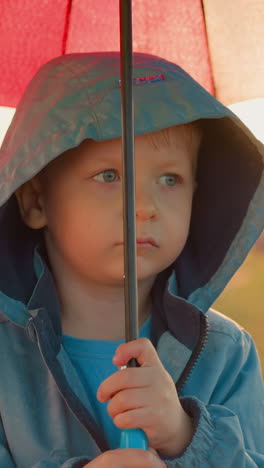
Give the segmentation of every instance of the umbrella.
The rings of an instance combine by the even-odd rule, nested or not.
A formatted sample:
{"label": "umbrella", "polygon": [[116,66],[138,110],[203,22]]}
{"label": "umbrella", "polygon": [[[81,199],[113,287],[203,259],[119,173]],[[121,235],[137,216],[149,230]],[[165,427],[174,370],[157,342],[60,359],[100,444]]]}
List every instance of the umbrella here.
{"label": "umbrella", "polygon": [[[0,45],[0,69],[1,73],[0,90],[0,106],[7,106],[16,107],[27,85],[40,66],[57,56],[69,53],[119,50],[119,0],[101,0],[97,2],[93,0],[1,0]],[[201,0],[133,0],[133,50],[162,56],[166,59],[176,62],[188,72],[209,91],[213,92],[213,86],[202,4]]]}
{"label": "umbrella", "polygon": [[[121,56],[120,74],[121,78],[122,114],[123,181],[124,215],[125,311],[126,317],[126,341],[138,338],[136,253],[135,228],[134,142],[132,60],[132,0],[119,0],[119,11],[117,0],[102,0],[96,4],[91,0],[57,0],[47,1],[40,4],[38,0],[3,0],[1,6],[1,22],[0,33],[2,77],[0,87],[0,105],[15,107],[28,83],[40,66],[54,57],[65,53],[98,50],[120,50]],[[134,45],[137,50],[152,53],[162,53],[164,57],[179,62],[193,74],[208,90],[212,91],[212,84],[201,0],[174,0],[154,1],[147,0],[143,2],[138,2],[135,9],[135,25]],[[129,447],[147,449],[147,437],[140,428],[121,431],[121,448]],[[134,367],[138,365],[134,359],[126,365]],[[171,48],[171,41],[175,41],[175,48]],[[14,31],[19,33],[19,42]],[[197,36],[202,40],[197,43]],[[177,47],[175,39],[177,33]],[[120,37],[117,36],[120,28]]]}
{"label": "umbrella", "polygon": [[[71,0],[66,1],[56,0],[40,5],[38,0],[2,0],[2,25],[0,29],[0,42],[2,46],[1,59],[3,69],[0,90],[0,105],[16,106],[28,82],[40,66],[55,56],[70,52],[117,49],[117,35],[108,36],[109,31],[120,16],[121,84],[122,107],[123,186],[124,204],[125,309],[126,313],[126,341],[138,338],[137,307],[137,286],[135,230],[134,147],[132,60],[132,0],[119,0],[120,11],[118,16],[117,0],[107,1],[101,0],[96,7],[92,0]],[[200,0],[170,1],[147,1],[139,2],[135,10],[138,28],[135,32],[135,50],[159,54],[180,64],[212,93],[213,89],[202,8]],[[142,430],[122,431],[121,447],[147,448],[147,440]],[[163,49],[159,51],[160,39],[157,46],[157,30],[163,25]],[[20,36],[20,44],[23,52],[18,60],[17,40],[14,34],[14,25]],[[183,49],[179,40],[185,33],[188,38]],[[149,31],[142,24],[142,17],[149,20]],[[178,48],[172,48],[171,44],[177,33]],[[92,21],[96,18],[102,20],[101,35],[98,31],[98,21]],[[136,360],[132,360],[127,366],[137,366]],[[89,35],[86,21],[88,11],[89,17]],[[32,35],[35,40],[28,40]]]}
{"label": "umbrella", "polygon": [[[0,45],[0,145],[18,103],[28,83],[43,64],[60,55],[77,52],[112,51],[120,49],[119,36],[119,0],[101,0],[97,3],[93,0],[46,0],[42,3],[38,0],[1,0]],[[133,10],[133,51],[158,55],[180,65],[210,92],[214,93],[214,88],[210,61],[202,0],[132,0]]]}

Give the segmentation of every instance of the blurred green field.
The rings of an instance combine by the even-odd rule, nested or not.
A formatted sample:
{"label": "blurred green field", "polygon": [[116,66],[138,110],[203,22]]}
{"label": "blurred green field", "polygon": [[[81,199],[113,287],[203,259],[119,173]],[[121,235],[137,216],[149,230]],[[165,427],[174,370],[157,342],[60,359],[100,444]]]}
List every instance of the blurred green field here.
{"label": "blurred green field", "polygon": [[263,374],[264,374],[264,341],[263,337],[264,327],[264,242],[264,236],[262,236],[250,253],[242,266],[232,279],[221,295],[212,307],[228,316],[237,322],[247,330],[252,336],[257,346],[261,361]]}

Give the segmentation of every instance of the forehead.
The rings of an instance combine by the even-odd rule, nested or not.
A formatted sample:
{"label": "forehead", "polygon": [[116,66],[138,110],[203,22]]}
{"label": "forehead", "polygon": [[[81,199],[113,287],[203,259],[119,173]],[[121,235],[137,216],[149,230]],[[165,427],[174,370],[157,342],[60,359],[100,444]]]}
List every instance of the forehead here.
{"label": "forehead", "polygon": [[[197,153],[200,139],[199,133],[192,125],[188,124],[168,128],[163,130],[151,133],[135,136],[135,155],[136,161],[146,163],[153,166],[164,162],[193,162]],[[50,173],[50,169],[67,171],[76,168],[84,167],[101,163],[121,164],[122,160],[122,142],[120,137],[116,139],[99,142],[92,140],[85,140],[78,146],[67,151],[50,163],[47,169]]]}
{"label": "forehead", "polygon": [[[188,124],[168,128],[163,130],[151,133],[135,136],[135,156],[138,154],[144,153],[146,159],[147,155],[151,155],[151,159],[154,163],[154,156],[163,158],[165,153],[177,158],[196,153],[200,139],[197,131],[192,125]],[[101,157],[105,159],[117,158],[120,159],[122,152],[122,145],[121,138],[100,142],[96,142],[92,140],[86,140],[78,147],[73,150],[80,155],[86,156],[91,160],[97,160]]]}

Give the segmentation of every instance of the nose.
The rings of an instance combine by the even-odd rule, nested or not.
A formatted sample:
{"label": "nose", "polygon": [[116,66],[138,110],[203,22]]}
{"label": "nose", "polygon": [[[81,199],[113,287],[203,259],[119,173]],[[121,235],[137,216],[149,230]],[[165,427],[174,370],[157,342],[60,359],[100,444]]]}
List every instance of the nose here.
{"label": "nose", "polygon": [[154,194],[150,192],[152,191],[150,189],[146,190],[141,188],[137,186],[136,189],[136,207],[135,209],[136,213],[136,217],[138,221],[144,221],[152,219],[152,220],[156,218],[157,216],[157,207],[155,201]]}

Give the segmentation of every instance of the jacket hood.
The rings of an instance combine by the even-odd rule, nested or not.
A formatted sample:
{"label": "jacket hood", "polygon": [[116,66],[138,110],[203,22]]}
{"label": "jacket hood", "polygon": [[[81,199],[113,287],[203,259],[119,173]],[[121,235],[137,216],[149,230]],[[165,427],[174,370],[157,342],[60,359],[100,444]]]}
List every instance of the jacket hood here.
{"label": "jacket hood", "polygon": [[[184,250],[172,266],[175,273],[172,287],[174,292],[204,312],[211,306],[246,257],[249,251],[263,230],[264,222],[264,203],[263,146],[234,114],[212,96],[178,66],[161,58],[147,54],[134,53],[134,83],[135,135],[156,131],[175,125],[200,120],[203,131],[202,143],[199,151],[197,172],[198,188],[194,197],[190,233]],[[17,109],[0,150],[0,252],[1,260],[0,289],[0,306],[9,301],[26,305],[36,282],[36,273],[33,260],[35,247],[41,241],[41,232],[29,229],[22,222],[14,194],[15,190],[43,169],[49,162],[68,149],[78,146],[84,139],[88,138],[100,141],[121,137],[121,117],[119,59],[119,52],[70,54],[56,58],[43,66],[30,83]]]}

